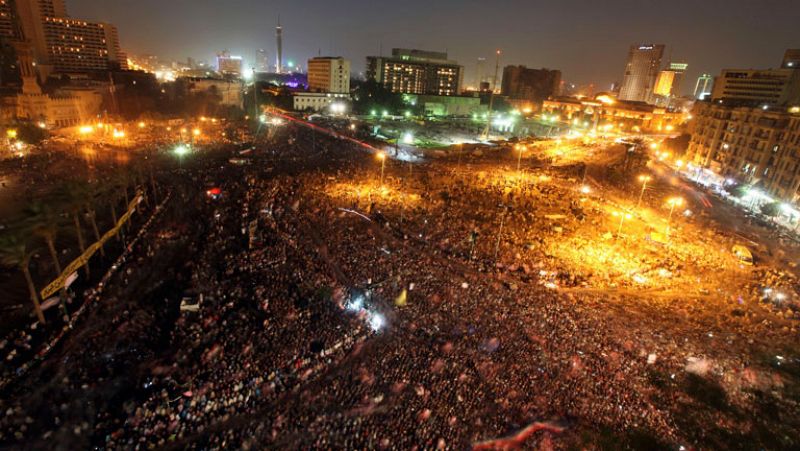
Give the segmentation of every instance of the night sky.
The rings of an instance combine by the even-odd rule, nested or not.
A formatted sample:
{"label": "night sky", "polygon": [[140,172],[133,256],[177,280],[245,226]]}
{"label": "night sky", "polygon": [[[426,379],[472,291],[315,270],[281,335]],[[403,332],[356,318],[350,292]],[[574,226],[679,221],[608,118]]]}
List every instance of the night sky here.
{"label": "night sky", "polygon": [[628,46],[635,42],[664,43],[675,60],[690,63],[683,91],[691,91],[699,72],[718,73],[722,68],[777,67],[786,48],[800,48],[800,0],[583,0],[514,1],[510,0],[397,0],[390,2],[379,0],[280,1],[246,0],[66,0],[68,11],[72,17],[111,22],[118,26],[123,50],[133,54],[155,54],[164,58],[185,60],[188,56],[211,62],[215,53],[226,48],[252,62],[257,48],[265,48],[273,65],[275,52],[274,29],[279,13],[284,30],[284,59],[301,63],[318,53],[344,56],[352,60],[355,72],[363,70],[365,56],[376,54],[381,44],[386,55],[393,46],[447,51],[466,68],[465,83],[471,84],[475,75],[475,60],[482,56],[493,62],[493,48],[504,49],[501,65],[514,64],[561,69],[566,80],[579,84],[595,82],[601,89],[622,78]]}

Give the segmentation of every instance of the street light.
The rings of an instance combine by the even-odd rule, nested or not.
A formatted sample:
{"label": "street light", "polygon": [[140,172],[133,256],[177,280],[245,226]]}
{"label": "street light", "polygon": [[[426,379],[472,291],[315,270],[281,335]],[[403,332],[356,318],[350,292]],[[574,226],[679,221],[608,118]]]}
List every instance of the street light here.
{"label": "street light", "polygon": [[618,217],[620,217],[620,222],[618,227],[617,236],[618,238],[621,234],[621,233],[623,225],[625,219],[631,219],[632,215],[629,213],[617,212],[613,212],[613,216]]}
{"label": "street light", "polygon": [[637,204],[636,208],[638,209],[643,199],[643,196],[648,182],[649,182],[653,179],[648,175],[640,175],[638,178],[639,181],[643,183],[642,188]]}
{"label": "street light", "polygon": [[526,146],[524,145],[516,145],[518,152],[519,150],[518,162],[518,166],[517,171],[520,172],[521,168],[521,158],[523,153],[526,149]]}
{"label": "street light", "polygon": [[684,199],[679,197],[676,197],[668,199],[667,204],[670,205],[670,212],[668,218],[666,229],[666,237],[669,238],[671,218],[674,212],[675,206],[682,206],[684,203]]}
{"label": "street light", "polygon": [[181,144],[174,148],[173,152],[178,156],[179,160],[179,167],[182,168],[182,162],[183,156],[189,154],[191,149],[185,144]]}
{"label": "street light", "polygon": [[385,169],[385,164],[386,156],[385,152],[379,152],[376,156],[381,162],[381,172],[380,185],[383,186],[384,177]]}
{"label": "street light", "polygon": [[184,156],[190,152],[190,150],[188,146],[184,144],[180,144],[182,145],[179,145],[174,149],[174,153],[180,157]]}

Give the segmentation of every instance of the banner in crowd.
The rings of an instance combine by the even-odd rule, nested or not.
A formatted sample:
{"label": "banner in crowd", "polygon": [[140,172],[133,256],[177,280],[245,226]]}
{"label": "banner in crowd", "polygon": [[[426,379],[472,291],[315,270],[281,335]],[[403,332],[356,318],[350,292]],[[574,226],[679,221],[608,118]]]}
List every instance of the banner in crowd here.
{"label": "banner in crowd", "polygon": [[121,229],[134,213],[138,204],[143,200],[143,195],[138,192],[134,199],[130,201],[127,211],[118,220],[114,227],[106,232],[99,241],[91,244],[85,251],[85,252],[70,263],[57,278],[41,290],[41,299],[46,299],[65,287],[70,276],[83,266],[88,263],[90,259],[105,243],[118,234]]}

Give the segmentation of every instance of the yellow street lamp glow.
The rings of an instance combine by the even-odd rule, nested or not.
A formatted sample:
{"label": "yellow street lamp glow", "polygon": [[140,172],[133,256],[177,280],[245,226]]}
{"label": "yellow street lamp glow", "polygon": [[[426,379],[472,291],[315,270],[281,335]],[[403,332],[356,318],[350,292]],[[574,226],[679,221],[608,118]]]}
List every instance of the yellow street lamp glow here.
{"label": "yellow street lamp glow", "polygon": [[649,147],[654,150],[658,149],[658,147],[659,147],[657,143],[651,143]]}
{"label": "yellow street lamp glow", "polygon": [[187,133],[187,129],[185,128],[181,128],[180,131],[183,135],[183,133]]}
{"label": "yellow street lamp glow", "polygon": [[604,104],[608,105],[612,105],[616,103],[615,99],[607,95],[601,95],[595,98],[597,100]]}
{"label": "yellow street lamp glow", "polygon": [[93,132],[94,130],[93,126],[89,125],[87,126],[81,126],[79,129],[79,133],[82,134],[89,134]]}
{"label": "yellow street lamp glow", "polygon": [[116,130],[113,130],[112,137],[116,139],[120,139],[125,137],[125,133],[124,131],[118,130],[114,129]]}
{"label": "yellow street lamp glow", "polygon": [[194,130],[193,128],[192,134],[195,136],[199,136],[201,133],[200,129],[196,128]]}
{"label": "yellow street lamp glow", "polygon": [[673,206],[682,206],[684,203],[684,199],[680,197],[674,197],[667,200],[668,205]]}
{"label": "yellow street lamp glow", "polygon": [[18,135],[18,134],[17,130],[13,129],[8,129],[6,132],[8,138],[11,139],[16,139]]}
{"label": "yellow street lamp glow", "polygon": [[580,192],[584,194],[588,194],[591,193],[591,189],[588,185],[584,185],[580,187]]}
{"label": "yellow street lamp glow", "polygon": [[622,228],[625,220],[627,219],[631,219],[632,215],[629,213],[624,213],[616,211],[612,213],[614,217],[618,217],[620,218],[620,222],[618,227],[617,236],[618,238],[621,234]]}
{"label": "yellow street lamp glow", "polygon": [[144,122],[140,122],[139,121],[138,126],[140,129],[145,128],[146,124]]}
{"label": "yellow street lamp glow", "polygon": [[666,231],[666,237],[669,238],[671,218],[674,212],[675,207],[682,206],[684,203],[684,199],[679,197],[675,197],[668,199],[667,204],[670,205],[670,211],[667,222]]}

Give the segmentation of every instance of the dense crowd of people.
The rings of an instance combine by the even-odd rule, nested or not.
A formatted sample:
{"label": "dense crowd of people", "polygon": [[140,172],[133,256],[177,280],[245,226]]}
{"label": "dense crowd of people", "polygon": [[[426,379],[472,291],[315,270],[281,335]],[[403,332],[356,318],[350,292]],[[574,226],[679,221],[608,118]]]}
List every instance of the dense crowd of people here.
{"label": "dense crowd of people", "polygon": [[[189,448],[460,449],[508,435],[539,421],[551,421],[564,433],[543,431],[530,440],[561,448],[593,442],[604,429],[621,437],[636,430],[664,447],[708,445],[686,426],[713,429],[733,419],[725,411],[712,411],[683,392],[686,381],[696,376],[719,382],[732,406],[747,412],[757,411],[755,390],[778,389],[774,371],[742,349],[770,349],[770,341],[787,340],[797,329],[724,295],[642,300],[616,288],[637,287],[626,274],[600,268],[591,273],[554,247],[554,243],[572,246],[567,238],[594,229],[597,237],[607,233],[606,202],[600,195],[589,199],[553,179],[570,179],[574,174],[528,170],[522,184],[515,170],[503,169],[498,176],[484,162],[387,163],[386,190],[379,181],[380,167],[367,151],[287,124],[246,157],[250,164],[210,163],[180,172],[174,183],[194,186],[177,191],[174,202],[187,212],[162,221],[117,281],[121,286],[96,308],[113,319],[58,351],[64,365],[33,374],[40,379],[56,370],[64,386],[49,385],[39,396],[54,394],[54,418],[40,423],[36,402],[26,405],[21,397],[1,404],[0,443],[20,443],[61,438],[109,449]],[[661,260],[686,260],[665,268],[682,284],[699,271],[731,263],[714,254],[693,260],[670,253]],[[80,416],[71,414],[67,397],[92,400],[94,407]],[[346,192],[348,184],[368,187],[366,195]],[[684,416],[687,403],[702,413]],[[141,290],[137,286],[161,284],[165,288]],[[654,277],[663,262],[642,277]]]}

